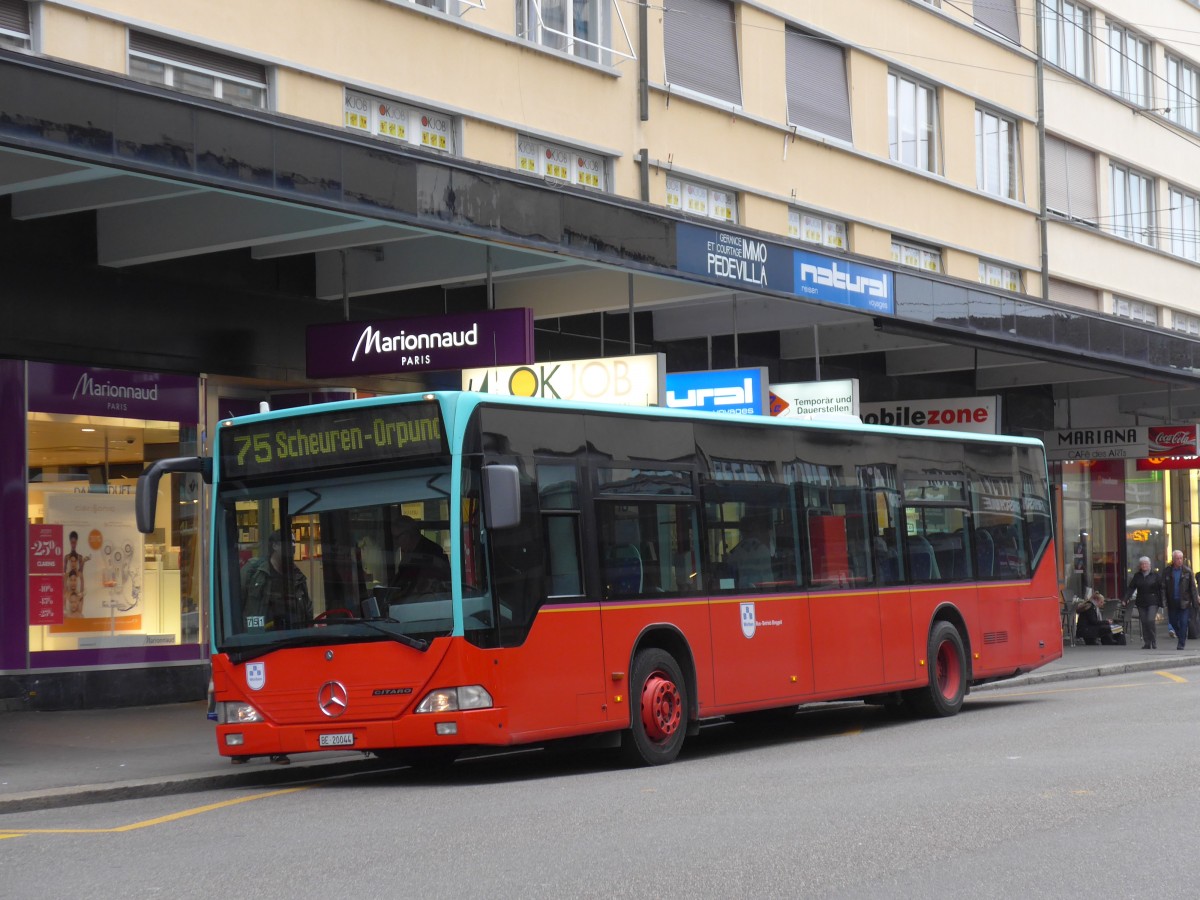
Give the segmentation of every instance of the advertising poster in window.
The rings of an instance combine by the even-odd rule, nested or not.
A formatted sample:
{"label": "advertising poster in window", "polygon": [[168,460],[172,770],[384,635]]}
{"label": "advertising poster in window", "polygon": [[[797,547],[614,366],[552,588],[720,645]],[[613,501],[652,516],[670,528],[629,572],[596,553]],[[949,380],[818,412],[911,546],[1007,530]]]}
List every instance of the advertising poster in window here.
{"label": "advertising poster in window", "polygon": [[45,524],[61,527],[65,542],[63,557],[63,622],[51,626],[51,633],[69,633],[115,631],[139,631],[142,627],[142,599],[143,553],[142,536],[136,527],[133,496],[86,493],[51,493],[46,496]]}

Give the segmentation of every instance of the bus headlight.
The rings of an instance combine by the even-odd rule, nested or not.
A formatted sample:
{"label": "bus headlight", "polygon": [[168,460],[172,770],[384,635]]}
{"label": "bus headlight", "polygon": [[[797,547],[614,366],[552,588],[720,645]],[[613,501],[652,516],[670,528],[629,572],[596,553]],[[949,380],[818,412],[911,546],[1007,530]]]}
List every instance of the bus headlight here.
{"label": "bus headlight", "polygon": [[256,708],[249,704],[238,702],[222,702],[217,704],[217,720],[219,724],[243,724],[259,722],[263,721],[263,717]]}
{"label": "bus headlight", "polygon": [[493,700],[489,692],[482,685],[470,685],[451,688],[436,689],[425,696],[415,709],[416,713],[439,713],[451,711],[492,708]]}

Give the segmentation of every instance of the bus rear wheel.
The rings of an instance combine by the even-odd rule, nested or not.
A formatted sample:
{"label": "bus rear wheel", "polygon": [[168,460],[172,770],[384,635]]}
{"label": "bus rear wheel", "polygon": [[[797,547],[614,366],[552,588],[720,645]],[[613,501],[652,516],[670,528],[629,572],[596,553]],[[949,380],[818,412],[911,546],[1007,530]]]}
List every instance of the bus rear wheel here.
{"label": "bus rear wheel", "polygon": [[658,647],[639,651],[634,660],[630,681],[631,727],[622,740],[622,753],[630,764],[642,766],[667,764],[674,760],[682,747],[687,727],[688,702],[686,685],[679,665],[670,654]]}
{"label": "bus rear wheel", "polygon": [[927,686],[905,693],[905,701],[915,714],[930,718],[953,716],[961,709],[967,691],[967,666],[962,638],[957,629],[949,622],[941,621],[935,624],[929,635],[927,662],[929,680]]}

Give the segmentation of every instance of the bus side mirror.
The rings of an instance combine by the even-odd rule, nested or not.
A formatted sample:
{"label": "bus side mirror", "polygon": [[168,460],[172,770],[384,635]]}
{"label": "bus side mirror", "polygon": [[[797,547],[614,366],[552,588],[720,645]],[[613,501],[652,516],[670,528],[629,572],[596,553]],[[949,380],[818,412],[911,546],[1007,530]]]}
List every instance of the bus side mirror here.
{"label": "bus side mirror", "polygon": [[519,473],[516,465],[506,464],[492,464],[484,466],[482,470],[485,501],[485,524],[490,529],[506,529],[519,525],[521,520],[520,491]]}
{"label": "bus side mirror", "polygon": [[162,459],[151,464],[138,478],[136,488],[135,511],[138,530],[146,535],[155,530],[155,514],[159,484],[163,475],[176,472],[192,472],[201,474],[207,484],[212,482],[213,462],[210,457],[184,457]]}

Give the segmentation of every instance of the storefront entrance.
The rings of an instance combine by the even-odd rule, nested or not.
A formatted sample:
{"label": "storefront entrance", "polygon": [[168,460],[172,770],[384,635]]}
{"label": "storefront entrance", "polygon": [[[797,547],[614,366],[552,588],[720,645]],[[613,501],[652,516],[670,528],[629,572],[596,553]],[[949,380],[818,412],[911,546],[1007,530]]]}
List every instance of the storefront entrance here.
{"label": "storefront entrance", "polygon": [[1090,520],[1090,586],[1110,599],[1123,597],[1126,566],[1125,553],[1125,504],[1093,504]]}

